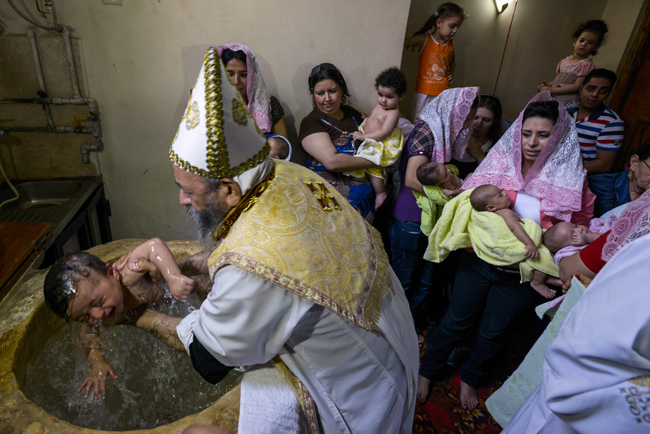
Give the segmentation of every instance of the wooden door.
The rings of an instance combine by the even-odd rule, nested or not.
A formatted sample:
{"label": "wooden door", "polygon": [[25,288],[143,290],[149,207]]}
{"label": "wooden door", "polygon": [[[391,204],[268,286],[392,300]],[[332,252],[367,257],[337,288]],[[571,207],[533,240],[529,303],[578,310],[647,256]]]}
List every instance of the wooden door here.
{"label": "wooden door", "polygon": [[618,85],[613,94],[609,106],[625,121],[625,137],[614,167],[615,172],[621,171],[631,156],[642,143],[650,140],[650,8],[646,7],[643,22],[639,29],[624,65]]}

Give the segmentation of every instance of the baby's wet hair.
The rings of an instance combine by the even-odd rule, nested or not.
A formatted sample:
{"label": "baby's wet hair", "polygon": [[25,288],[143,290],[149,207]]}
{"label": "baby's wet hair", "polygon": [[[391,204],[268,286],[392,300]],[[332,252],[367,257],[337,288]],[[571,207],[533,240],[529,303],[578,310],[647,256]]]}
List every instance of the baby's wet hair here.
{"label": "baby's wet hair", "polygon": [[105,273],[106,267],[106,263],[95,256],[86,252],[65,255],[54,263],[47,273],[44,282],[44,297],[46,305],[58,316],[68,321],[69,319],[67,314],[69,303],[75,296],[77,292],[77,284],[79,280],[90,276],[92,271],[100,273]]}
{"label": "baby's wet hair", "polygon": [[391,67],[381,72],[377,77],[375,83],[375,87],[377,90],[379,86],[381,86],[394,89],[397,95],[400,96],[406,92],[407,88],[407,83],[406,76],[400,68],[396,67]]}

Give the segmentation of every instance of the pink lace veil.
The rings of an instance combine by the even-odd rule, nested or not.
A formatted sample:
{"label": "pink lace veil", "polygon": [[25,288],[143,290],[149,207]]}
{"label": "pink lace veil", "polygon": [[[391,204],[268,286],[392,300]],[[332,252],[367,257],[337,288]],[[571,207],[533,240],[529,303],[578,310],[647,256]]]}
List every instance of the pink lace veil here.
{"label": "pink lace veil", "polygon": [[458,159],[462,158],[468,145],[470,134],[470,128],[463,128],[467,116],[471,110],[471,107],[479,92],[479,87],[466,87],[449,89],[445,90],[424,108],[419,117],[429,125],[435,140],[432,161],[446,163],[453,158]]}
{"label": "pink lace veil", "polygon": [[244,51],[247,61],[246,60],[248,75],[247,86],[248,108],[261,131],[268,134],[272,129],[270,113],[270,98],[262,75],[260,71],[258,63],[254,54],[248,47],[242,44],[233,43],[215,47],[221,56],[224,49],[229,49],[233,51]]}
{"label": "pink lace veil", "polygon": [[[582,206],[582,197],[585,174],[582,162],[576,129],[565,108],[559,103],[559,115],[548,141],[524,179],[521,173],[522,158],[521,147],[521,138],[522,120],[525,109],[519,115],[517,119],[492,149],[470,178],[462,185],[464,190],[487,184],[497,185],[501,190],[523,191],[540,199],[540,210],[547,215],[565,221],[570,221],[573,212],[579,211]],[[555,101],[547,91],[536,95],[527,105],[539,101]]]}
{"label": "pink lace veil", "polygon": [[623,247],[630,242],[647,234],[650,233],[650,190],[647,190],[644,194],[635,200],[630,202],[621,215],[613,224],[610,232],[604,245],[601,257],[603,261],[607,262]]}

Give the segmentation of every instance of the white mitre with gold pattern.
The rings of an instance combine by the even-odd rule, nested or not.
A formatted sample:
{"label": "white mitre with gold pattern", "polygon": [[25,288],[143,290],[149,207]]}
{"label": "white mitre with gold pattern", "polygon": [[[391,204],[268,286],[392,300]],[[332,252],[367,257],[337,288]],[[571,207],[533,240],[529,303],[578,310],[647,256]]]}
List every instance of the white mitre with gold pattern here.
{"label": "white mitre with gold pattern", "polygon": [[216,49],[211,47],[206,53],[204,62],[169,153],[171,160],[182,169],[195,174],[216,179],[231,178],[238,182],[244,191],[259,182],[272,166],[268,156],[270,148],[263,134],[258,128],[243,99],[232,83]]}

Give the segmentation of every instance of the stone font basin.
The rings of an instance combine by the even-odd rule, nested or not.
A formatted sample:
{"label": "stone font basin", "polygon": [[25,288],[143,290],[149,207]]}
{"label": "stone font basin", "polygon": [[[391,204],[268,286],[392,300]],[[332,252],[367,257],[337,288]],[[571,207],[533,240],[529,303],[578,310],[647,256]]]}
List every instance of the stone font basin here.
{"label": "stone font basin", "polygon": [[[37,270],[27,274],[0,304],[0,432],[4,434],[33,433],[73,433],[77,434],[104,433],[110,432],[79,427],[55,417],[28,399],[22,391],[32,361],[49,338],[64,325],[64,321],[55,316],[44,303],[42,289],[43,281],[47,270]],[[239,384],[211,405],[200,412],[149,430],[121,431],[132,433],[155,433],[168,434],[177,433],[193,423],[218,424],[223,427],[236,431],[239,411]],[[119,240],[90,249],[89,251],[108,263],[113,261],[145,240]],[[200,246],[196,242],[174,241],[168,243],[177,260],[200,251]]]}

